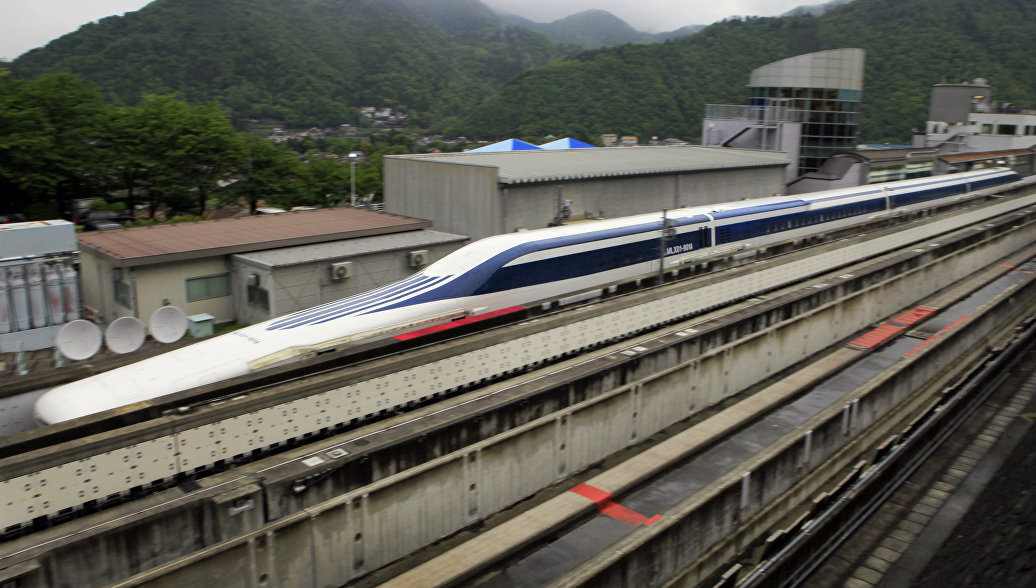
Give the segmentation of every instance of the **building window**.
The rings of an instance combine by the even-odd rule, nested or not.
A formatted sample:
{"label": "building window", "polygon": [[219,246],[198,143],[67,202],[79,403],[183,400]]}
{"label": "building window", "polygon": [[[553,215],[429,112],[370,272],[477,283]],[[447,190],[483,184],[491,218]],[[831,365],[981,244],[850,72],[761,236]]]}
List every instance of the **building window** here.
{"label": "building window", "polygon": [[130,298],[130,289],[129,285],[120,279],[116,280],[113,280],[113,288],[115,301],[120,305],[126,308],[132,308]]}
{"label": "building window", "polygon": [[1000,124],[998,127],[998,134],[1003,135],[1008,135],[1012,136],[1016,135],[1017,125],[1011,125]]}
{"label": "building window", "polygon": [[986,124],[982,124],[982,128],[981,133],[984,134],[993,134],[994,126],[995,125],[991,124],[985,123]]}
{"label": "building window", "polygon": [[249,285],[247,288],[247,299],[249,304],[256,306],[266,311],[270,311],[269,296],[269,291],[257,285],[255,286]]}
{"label": "building window", "polygon": [[187,297],[187,301],[191,302],[205,299],[228,296],[230,292],[229,274],[218,275],[186,279]]}

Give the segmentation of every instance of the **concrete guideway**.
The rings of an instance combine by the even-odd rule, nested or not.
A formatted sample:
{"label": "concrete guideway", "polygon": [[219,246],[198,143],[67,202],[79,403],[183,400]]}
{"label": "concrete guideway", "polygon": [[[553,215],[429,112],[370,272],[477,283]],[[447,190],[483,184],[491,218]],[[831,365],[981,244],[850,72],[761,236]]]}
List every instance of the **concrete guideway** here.
{"label": "concrete guideway", "polygon": [[[448,516],[464,525],[484,517],[492,512],[492,502],[508,496],[522,496],[516,492],[528,492],[521,484],[515,484],[509,489],[493,488],[492,480],[502,471],[491,469],[490,455],[497,451],[500,457],[506,457],[507,451],[492,449],[492,443],[480,443],[480,445],[456,455],[442,455],[442,459],[437,459],[422,468],[411,468],[420,471],[404,472],[369,487],[350,491],[339,498],[323,502],[318,501],[327,496],[328,490],[322,489],[320,476],[328,468],[319,464],[308,466],[301,462],[316,456],[320,451],[311,450],[306,453],[313,454],[299,460],[281,471],[276,468],[264,467],[260,478],[252,478],[233,483],[225,478],[213,478],[210,483],[204,480],[198,482],[199,490],[208,494],[212,501],[210,506],[201,505],[206,509],[224,508],[228,511],[237,511],[223,522],[226,528],[220,529],[219,536],[228,538],[225,542],[214,544],[214,549],[207,549],[187,559],[199,564],[199,571],[206,566],[201,563],[209,559],[214,562],[218,560],[218,553],[232,555],[236,549],[239,554],[243,546],[253,545],[245,549],[261,548],[257,544],[249,542],[257,541],[256,537],[266,536],[271,538],[276,536],[276,529],[290,529],[294,525],[313,525],[317,523],[315,517],[323,517],[343,509],[347,512],[333,515],[341,518],[339,527],[345,535],[352,537],[346,544],[343,537],[336,539],[338,548],[349,555],[345,557],[329,555],[329,559],[337,559],[334,564],[341,567],[338,572],[331,570],[320,570],[301,572],[300,579],[316,574],[330,582],[336,582],[346,578],[364,574],[385,562],[388,557],[399,557],[392,554],[414,549],[409,545],[391,546],[379,543],[376,531],[372,534],[370,525],[376,525],[375,518],[387,515],[387,511],[378,511],[384,507],[372,498],[380,492],[383,500],[387,493],[398,492],[402,490],[389,490],[394,486],[388,482],[406,484],[405,477],[409,477],[411,485],[422,486],[431,479],[427,477],[434,467],[452,468],[451,475],[460,480],[474,480],[476,492],[460,491],[450,498],[461,498],[456,512],[462,513],[461,517]],[[819,296],[815,301],[808,303],[802,302],[798,303],[802,310],[809,308],[823,309],[829,315],[820,315],[821,310],[817,309],[812,327],[805,323],[798,335],[776,335],[776,329],[765,328],[762,332],[752,334],[751,320],[745,319],[744,326],[738,327],[733,332],[740,331],[741,335],[717,333],[710,344],[700,342],[696,345],[714,346],[708,351],[714,367],[707,368],[703,367],[708,362],[699,362],[696,369],[703,389],[711,386],[712,391],[699,398],[696,405],[691,402],[691,411],[699,410],[709,403],[726,398],[737,391],[739,384],[719,374],[729,370],[735,364],[728,364],[726,370],[723,369],[723,358],[727,357],[729,362],[733,357],[733,342],[726,346],[726,341],[733,341],[746,335],[753,342],[745,348],[743,357],[758,356],[768,356],[767,349],[774,350],[774,343],[782,341],[807,341],[809,337],[803,338],[803,334],[813,333],[813,341],[796,343],[796,349],[787,351],[787,357],[777,357],[764,363],[760,362],[752,368],[758,371],[744,370],[736,374],[738,379],[742,378],[747,382],[753,377],[758,378],[772,375],[774,369],[779,371],[780,361],[796,361],[792,353],[813,346],[822,347],[851,333],[850,325],[858,321],[869,322],[877,319],[885,304],[893,296],[911,300],[922,294],[920,286],[892,286],[895,282],[891,276],[886,276],[881,280],[884,285],[872,287],[872,291],[849,310],[837,300],[836,292],[848,289],[844,284],[854,281],[854,277],[847,274],[843,276],[831,276],[824,288],[809,286],[804,290]],[[566,456],[559,461],[566,466],[563,475],[586,466],[581,464],[592,463],[617,440],[624,439],[624,443],[635,442],[651,434],[661,417],[682,418],[690,412],[685,400],[676,400],[676,406],[683,405],[677,409],[672,403],[654,404],[643,399],[654,395],[655,391],[651,385],[640,384],[639,390],[635,385],[621,387],[614,390],[608,398],[602,396],[597,399],[588,397],[579,405],[590,409],[594,405],[608,405],[604,412],[613,415],[607,418],[617,419],[618,426],[612,426],[612,431],[608,434],[613,438],[607,443],[601,443],[600,434],[603,428],[597,427],[597,439],[586,433],[575,434],[581,425],[573,411],[565,411],[569,418],[568,423],[564,424],[565,415],[547,417],[543,422],[511,434],[512,439],[533,429],[541,431],[551,431],[550,436],[555,441],[547,443],[546,447],[553,447],[553,451],[560,451],[557,456]],[[631,378],[627,381],[641,380],[649,364],[674,372],[687,369],[687,365],[682,365],[669,363],[667,368],[659,359],[649,359],[656,347],[659,351],[659,356],[676,355],[668,360],[683,361],[695,355],[684,352],[663,351],[667,345],[676,344],[675,350],[686,340],[691,340],[695,337],[670,333],[660,339],[668,338],[668,342],[652,345],[628,343],[626,349],[611,351],[612,358],[605,358],[610,364],[626,366],[637,363],[644,367],[634,369],[618,379]],[[912,272],[918,274],[913,277],[918,283],[927,282],[933,278],[940,283],[953,283],[971,271],[967,264],[958,264],[956,259],[929,266],[935,257],[934,248],[926,248],[923,253],[913,252],[911,259],[929,260],[928,262],[916,261],[904,261],[904,265],[894,270],[886,270],[886,274],[908,275]],[[384,531],[386,537],[400,535],[393,529],[411,528],[424,525],[422,517],[427,516],[419,514],[416,519],[406,519],[416,511],[401,509],[397,506],[394,519],[376,524],[383,525],[388,524]],[[1031,241],[1030,237],[1009,231],[1004,236],[997,239],[994,245],[989,246],[977,261],[973,258],[970,263],[986,264],[997,248],[1006,246],[1005,240],[1027,242]],[[302,493],[294,498],[290,492],[281,493],[282,486],[293,487],[296,481],[311,476],[314,484],[309,487],[319,490],[315,497],[312,491]],[[447,527],[429,525],[426,529],[422,529],[419,540],[426,541],[453,531]],[[176,571],[184,572],[189,564],[188,560],[179,560],[176,565],[170,563],[161,568],[157,568],[176,576]],[[147,515],[163,509],[160,497],[153,499],[146,499],[146,503],[154,506],[154,510],[149,510],[133,519],[137,521],[145,520]],[[829,317],[834,317],[839,330],[824,332],[821,336],[817,330],[819,325],[827,323]],[[260,505],[268,509],[268,513],[276,520],[263,527],[266,522],[261,518]],[[975,255],[969,248],[973,245],[957,245],[958,255]],[[292,501],[309,510],[293,512],[286,508]],[[349,455],[362,455],[363,448],[359,444],[349,449]],[[278,535],[282,538],[277,540],[278,550],[294,549],[286,546],[284,535]],[[564,379],[549,379],[543,383],[557,385]],[[571,401],[573,389],[569,389],[564,395],[572,407]],[[283,577],[273,569],[269,569],[265,573],[274,577]],[[549,479],[553,479],[556,475],[550,467],[545,469]],[[778,322],[784,311],[772,311]],[[631,418],[630,407],[636,408],[639,415]],[[500,485],[507,486],[509,478],[501,477]],[[475,460],[467,463],[475,465],[461,465],[474,454]],[[248,529],[254,529],[257,534],[261,528],[266,535],[255,535]],[[310,561],[313,554],[294,559]],[[756,324],[775,325],[766,319]],[[500,496],[489,500],[493,492],[501,492]],[[253,573],[247,577],[261,577],[263,573]],[[278,561],[281,556],[293,559],[279,550]],[[358,558],[357,542],[363,547]],[[250,500],[254,502],[251,509],[245,508]],[[907,254],[898,254],[892,257],[911,257]],[[640,402],[629,399],[640,395]],[[705,375],[712,370],[717,370],[714,375]],[[561,426],[562,437],[556,437]],[[324,462],[332,464],[337,457]],[[821,294],[828,290],[832,293],[826,296]],[[240,540],[230,540],[229,537],[240,537]],[[387,468],[399,468],[386,463]],[[268,545],[262,549],[270,550],[272,546]],[[278,562],[270,562],[274,569]],[[535,477],[526,473],[524,477],[529,478]],[[363,535],[359,541],[354,535]],[[716,341],[723,341],[720,345],[716,347]],[[435,498],[430,496],[423,496],[422,499]],[[778,345],[777,348],[783,349],[786,345]],[[444,448],[453,444],[443,443]],[[139,509],[144,503],[136,503]],[[422,531],[431,531],[431,536]],[[147,577],[158,577],[146,573]],[[591,503],[591,511],[596,507]],[[237,536],[238,531],[245,533]],[[791,301],[790,305],[794,307],[795,303]],[[593,308],[585,312],[594,312]],[[645,347],[638,351],[636,347]],[[437,426],[443,426],[441,420]],[[595,418],[589,411],[590,418]],[[716,396],[710,398],[709,393]],[[560,438],[561,445],[557,445]],[[353,512],[349,510],[359,508]],[[803,290],[799,287],[794,289]]]}
{"label": "concrete guideway", "polygon": [[[480,582],[472,577],[493,561],[505,561],[546,537],[557,543],[565,543],[564,552],[571,558],[579,542],[555,538],[557,531],[587,517],[587,493],[573,489],[536,509],[457,548],[447,554],[395,579],[388,586],[446,586]],[[667,582],[657,569],[659,557],[672,567],[671,561],[681,559],[676,553],[657,554],[658,547],[645,549],[648,558],[655,563],[620,563],[625,554],[632,554],[648,540],[646,536],[665,532],[654,528],[694,515],[694,510],[706,504],[711,498],[690,497],[681,504],[679,515],[668,511],[643,520],[634,520],[612,517],[630,526],[618,543],[611,545],[584,566],[551,580],[551,562],[557,567],[558,557],[544,555],[541,562],[528,555],[528,568],[515,561],[500,575],[485,576],[484,583],[496,586],[568,585],[590,585],[622,579],[616,585],[640,586]],[[593,488],[610,499],[621,495],[625,504],[631,504],[632,488],[653,479],[648,485],[667,485],[656,478],[663,472],[671,472],[681,462],[757,417],[787,402],[801,393],[795,383],[788,379],[774,385],[701,424],[580,485]],[[755,457],[745,470],[736,469],[716,481],[710,488],[726,486],[712,491],[729,494],[741,490],[740,510],[746,509],[756,491],[747,485],[764,458]],[[843,370],[860,356],[844,348],[795,375],[804,379],[823,378]],[[801,433],[790,441],[807,454],[821,452],[820,441],[813,442],[815,429],[809,428],[803,449]],[[681,547],[702,553],[708,546],[687,537],[683,537]],[[891,348],[895,357],[918,347],[917,341],[907,341],[897,349]],[[707,565],[692,576],[702,582],[710,573]],[[743,542],[750,531],[730,530]],[[723,532],[711,529],[701,534],[722,538]],[[599,520],[609,516],[598,500]],[[839,405],[831,416],[837,421],[843,407]],[[607,576],[601,570],[614,566],[616,572]],[[702,519],[701,524],[716,525],[716,519]],[[670,551],[678,547],[663,542]],[[857,411],[855,402],[851,405],[853,414]],[[764,478],[770,479],[774,475],[763,473]],[[598,524],[598,536],[604,533]]]}
{"label": "concrete guideway", "polygon": [[[1025,430],[1033,426],[1019,415],[1036,395],[1036,376],[1030,372],[1026,380],[1019,376],[1003,383],[993,398],[985,402],[951,439],[932,456],[848,541],[837,553],[806,580],[810,586],[854,586],[862,588],[872,585],[902,586],[910,584],[922,571],[935,553],[937,547],[946,540],[1021,439]],[[993,537],[992,542],[1002,541],[1001,550],[1013,541],[1008,537]],[[1030,351],[1028,360],[1031,366],[1035,352]],[[965,527],[968,536],[978,530]]]}

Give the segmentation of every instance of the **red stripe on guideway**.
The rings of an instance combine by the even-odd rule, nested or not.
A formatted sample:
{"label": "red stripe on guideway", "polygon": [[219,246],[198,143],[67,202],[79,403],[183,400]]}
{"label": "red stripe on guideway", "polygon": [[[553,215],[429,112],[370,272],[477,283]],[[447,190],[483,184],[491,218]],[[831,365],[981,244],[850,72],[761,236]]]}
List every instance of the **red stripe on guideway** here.
{"label": "red stripe on guideway", "polygon": [[942,329],[920,344],[903,355],[908,358],[917,353],[937,339],[943,334],[946,333],[955,328],[970,317],[970,315],[964,315],[946,327]]}
{"label": "red stripe on guideway", "polygon": [[931,307],[919,306],[890,320],[886,323],[851,341],[850,345],[868,349],[871,349],[887,341],[897,335],[908,327],[922,320],[939,309]]}
{"label": "red stripe on guideway", "polygon": [[1017,266],[1005,264],[998,264],[998,267],[1001,267],[1009,269],[1015,270],[1019,273],[1030,274],[1034,273],[1032,271],[1024,270],[1016,270]]}
{"label": "red stripe on guideway", "polygon": [[580,484],[569,490],[594,502],[600,512],[609,517],[632,526],[650,525],[661,519],[660,515],[649,518],[612,501],[612,495],[598,488],[585,484]]}

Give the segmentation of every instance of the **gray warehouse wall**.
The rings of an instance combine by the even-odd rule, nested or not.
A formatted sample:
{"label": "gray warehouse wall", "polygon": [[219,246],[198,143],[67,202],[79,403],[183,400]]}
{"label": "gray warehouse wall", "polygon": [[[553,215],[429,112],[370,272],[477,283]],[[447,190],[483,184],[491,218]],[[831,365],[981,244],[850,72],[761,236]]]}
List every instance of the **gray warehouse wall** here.
{"label": "gray warehouse wall", "polygon": [[436,230],[467,235],[474,240],[523,228],[541,228],[549,225],[557,212],[558,186],[562,186],[562,199],[572,200],[570,219],[577,220],[602,215],[612,218],[694,205],[770,196],[784,192],[785,172],[782,166],[725,169],[721,170],[530,184],[499,185],[496,167],[385,158],[386,212],[431,220]]}
{"label": "gray warehouse wall", "polygon": [[595,180],[509,186],[503,192],[503,232],[510,232],[520,228],[541,228],[547,226],[554,217],[557,206],[558,192],[557,186],[562,186],[562,199],[571,200],[571,221],[600,216],[612,218],[654,212],[666,209],[750,198],[771,196],[784,190],[783,169],[778,167],[741,170],[730,170]]}
{"label": "gray warehouse wall", "polygon": [[497,171],[495,167],[441,163],[403,159],[385,158],[385,212],[433,221],[433,229],[469,236],[473,240],[502,232],[499,224],[501,215],[497,184]]}

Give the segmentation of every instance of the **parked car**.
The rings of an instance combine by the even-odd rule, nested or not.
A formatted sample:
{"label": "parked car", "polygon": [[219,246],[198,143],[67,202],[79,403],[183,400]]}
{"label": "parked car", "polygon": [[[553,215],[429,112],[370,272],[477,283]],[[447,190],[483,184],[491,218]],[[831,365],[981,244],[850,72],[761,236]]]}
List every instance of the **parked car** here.
{"label": "parked car", "polygon": [[114,211],[104,210],[97,210],[88,212],[87,219],[83,224],[84,230],[108,230],[122,228],[124,222],[135,220],[132,216],[120,214]]}

